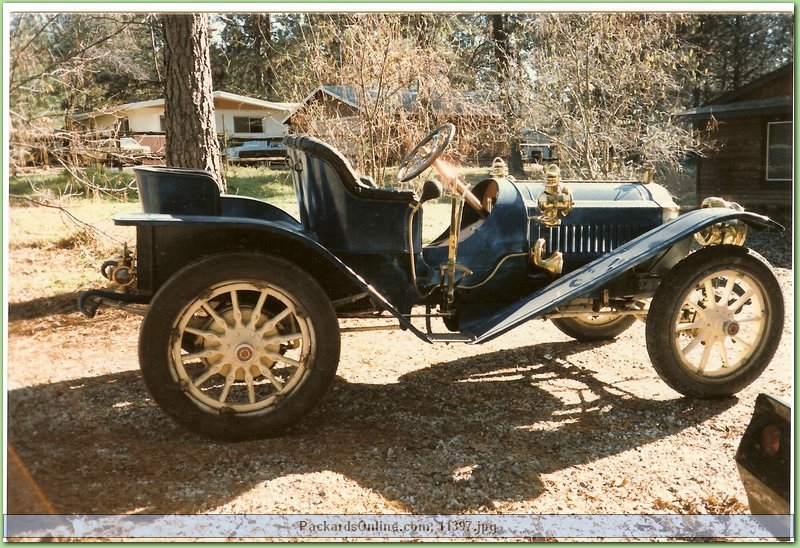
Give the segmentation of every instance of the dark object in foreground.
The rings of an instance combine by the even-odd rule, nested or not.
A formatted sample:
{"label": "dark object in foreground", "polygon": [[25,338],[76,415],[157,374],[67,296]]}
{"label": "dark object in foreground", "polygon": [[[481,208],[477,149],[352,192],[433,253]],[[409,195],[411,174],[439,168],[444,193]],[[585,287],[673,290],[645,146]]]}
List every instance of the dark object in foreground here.
{"label": "dark object in foreground", "polygon": [[791,464],[791,409],[788,405],[773,397],[761,393],[756,400],[752,418],[743,436],[736,454],[736,463],[745,489],[752,514],[773,514],[788,515],[790,510]]}

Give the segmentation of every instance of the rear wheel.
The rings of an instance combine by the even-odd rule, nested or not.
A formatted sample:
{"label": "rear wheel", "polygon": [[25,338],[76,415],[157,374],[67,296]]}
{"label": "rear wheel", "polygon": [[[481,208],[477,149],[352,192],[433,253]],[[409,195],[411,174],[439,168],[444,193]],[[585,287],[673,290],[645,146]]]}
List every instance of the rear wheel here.
{"label": "rear wheel", "polygon": [[310,275],[293,264],[279,258],[254,253],[235,253],[208,257],[179,271],[156,294],[142,323],[139,346],[140,364],[146,386],[159,406],[178,423],[193,431],[212,438],[231,440],[244,440],[276,435],[299,420],[319,403],[333,380],[338,365],[340,344],[337,319],[327,295]]}
{"label": "rear wheel", "polygon": [[574,317],[556,318],[552,320],[553,324],[563,333],[579,341],[586,342],[604,341],[613,339],[625,331],[635,323],[636,317],[628,315],[624,316],[612,313],[603,313],[593,314],[589,313]]}
{"label": "rear wheel", "polygon": [[653,298],[647,318],[646,337],[648,352],[656,372],[671,387],[684,395],[705,398],[729,396],[743,389],[755,380],[767,366],[777,349],[783,328],[784,310],[781,288],[770,266],[756,254],[738,246],[720,245],[704,248],[690,255],[673,268],[660,285]]}

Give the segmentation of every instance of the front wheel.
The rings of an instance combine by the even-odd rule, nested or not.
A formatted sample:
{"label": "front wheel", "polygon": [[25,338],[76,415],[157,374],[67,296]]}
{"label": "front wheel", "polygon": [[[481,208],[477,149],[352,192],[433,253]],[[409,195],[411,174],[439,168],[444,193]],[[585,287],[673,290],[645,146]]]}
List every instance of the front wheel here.
{"label": "front wheel", "polygon": [[687,396],[705,398],[723,397],[735,394],[753,382],[764,370],[777,350],[784,322],[784,306],[780,286],[770,266],[760,256],[739,246],[720,245],[704,248],[692,254],[675,266],[662,282],[653,297],[647,319],[646,332],[647,349],[656,372],[670,387]]}
{"label": "front wheel", "polygon": [[207,257],[181,270],[165,283],[155,296],[142,323],[139,346],[140,364],[145,384],[156,402],[171,418],[188,429],[212,438],[236,441],[277,435],[300,419],[319,403],[331,384],[338,366],[340,347],[338,321],[327,295],[311,276],[295,265],[279,258],[253,253],[231,253]]}

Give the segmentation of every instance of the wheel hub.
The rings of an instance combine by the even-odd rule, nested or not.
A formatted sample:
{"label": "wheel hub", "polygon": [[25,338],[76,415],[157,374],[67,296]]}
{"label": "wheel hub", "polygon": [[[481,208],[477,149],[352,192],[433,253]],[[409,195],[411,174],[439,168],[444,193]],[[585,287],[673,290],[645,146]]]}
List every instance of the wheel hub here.
{"label": "wheel hub", "polygon": [[218,369],[218,374],[223,377],[232,376],[238,382],[246,381],[249,375],[255,379],[261,376],[260,366],[271,366],[275,361],[266,359],[265,352],[280,352],[280,344],[265,345],[261,344],[265,337],[277,335],[279,331],[274,327],[262,333],[261,327],[268,320],[264,317],[258,321],[256,325],[250,325],[252,311],[249,307],[243,306],[236,311],[232,308],[221,312],[220,317],[224,320],[224,324],[215,323],[212,318],[206,329],[215,331],[218,335],[220,344],[221,356],[219,363],[225,364]]}
{"label": "wheel hub", "polygon": [[735,321],[729,321],[724,323],[724,331],[730,336],[734,336],[738,334],[740,329],[739,323]]}
{"label": "wheel hub", "polygon": [[236,348],[235,353],[236,357],[240,362],[245,363],[249,362],[253,357],[255,353],[253,348],[248,344],[241,344]]}
{"label": "wheel hub", "polygon": [[704,344],[712,344],[720,341],[726,336],[735,336],[739,331],[739,323],[732,319],[733,313],[724,305],[716,302],[704,310],[705,322],[704,320],[705,328],[701,330]]}

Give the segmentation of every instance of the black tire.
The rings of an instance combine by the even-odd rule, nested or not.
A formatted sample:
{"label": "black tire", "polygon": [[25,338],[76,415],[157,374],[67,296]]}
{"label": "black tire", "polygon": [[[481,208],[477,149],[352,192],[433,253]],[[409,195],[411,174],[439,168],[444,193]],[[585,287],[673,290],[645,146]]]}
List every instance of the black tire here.
{"label": "black tire", "polygon": [[557,318],[551,320],[554,325],[563,333],[581,342],[594,342],[612,340],[632,326],[636,321],[635,317],[630,315],[622,316],[611,313],[587,314],[575,317]]}
{"label": "black tire", "polygon": [[701,249],[685,258],[672,269],[659,286],[652,300],[646,324],[647,349],[656,372],[671,387],[686,397],[715,398],[730,396],[744,389],[763,372],[777,350],[784,324],[784,305],[780,285],[769,264],[757,254],[740,246],[720,245]]}
{"label": "black tire", "polygon": [[336,373],[340,351],[340,337],[337,317],[325,292],[309,274],[292,263],[276,257],[254,253],[230,253],[207,257],[182,269],[166,282],[155,295],[141,326],[139,345],[140,364],[145,384],[157,404],[174,420],[191,431],[216,439],[235,441],[275,436],[298,421],[323,399]]}

